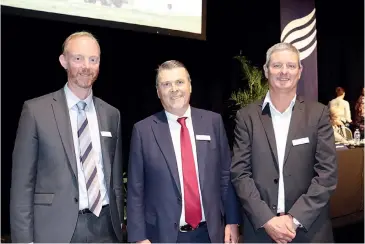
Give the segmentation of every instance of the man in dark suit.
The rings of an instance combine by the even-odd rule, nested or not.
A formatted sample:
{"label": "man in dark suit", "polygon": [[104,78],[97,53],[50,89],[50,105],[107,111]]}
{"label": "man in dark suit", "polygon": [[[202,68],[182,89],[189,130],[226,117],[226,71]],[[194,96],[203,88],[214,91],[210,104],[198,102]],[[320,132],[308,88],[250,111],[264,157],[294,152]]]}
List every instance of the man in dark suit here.
{"label": "man in dark suit", "polygon": [[329,200],[336,187],[337,181],[337,164],[333,130],[329,121],[329,113],[327,107],[317,102],[307,101],[296,95],[297,84],[301,74],[302,67],[298,50],[292,45],[287,43],[280,43],[275,45],[268,50],[264,67],[265,75],[269,83],[269,90],[264,100],[257,101],[243,108],[237,112],[235,133],[234,150],[231,171],[232,181],[245,212],[243,223],[243,236],[244,242],[279,242],[283,243],[292,242],[333,242],[332,228],[329,213]]}
{"label": "man in dark suit", "polygon": [[228,190],[232,186],[230,182],[230,171],[231,160],[229,146],[221,116],[212,112],[190,107],[191,81],[188,72],[182,63],[172,60],[164,63],[159,67],[156,82],[157,93],[165,109],[135,124],[132,132],[128,177],[128,186],[127,209],[128,222],[127,227],[129,241],[146,243],[155,242],[174,243],[237,242],[238,238],[238,230],[237,226],[240,216],[238,212],[238,201],[233,192]]}
{"label": "man in dark suit", "polygon": [[57,91],[25,102],[22,111],[17,133],[13,155],[12,179],[10,204],[11,232],[12,241],[28,243],[35,242],[56,242],[60,243],[73,242],[115,242],[122,241],[123,200],[123,192],[121,142],[121,123],[120,114],[118,110],[92,94],[92,86],[99,73],[100,53],[100,47],[93,35],[87,32],[78,32],[71,35],[65,40],[62,53],[59,58],[61,64],[67,73],[68,81],[64,87]]}

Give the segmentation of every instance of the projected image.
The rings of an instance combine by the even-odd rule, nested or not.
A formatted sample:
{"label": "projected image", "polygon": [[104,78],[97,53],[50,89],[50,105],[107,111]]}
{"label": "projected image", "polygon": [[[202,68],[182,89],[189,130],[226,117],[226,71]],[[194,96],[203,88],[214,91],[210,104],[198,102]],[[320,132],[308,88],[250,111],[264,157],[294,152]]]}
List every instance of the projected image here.
{"label": "projected image", "polygon": [[76,16],[119,22],[144,26],[161,28],[198,34],[202,34],[202,0],[1,0],[1,5],[32,10]]}

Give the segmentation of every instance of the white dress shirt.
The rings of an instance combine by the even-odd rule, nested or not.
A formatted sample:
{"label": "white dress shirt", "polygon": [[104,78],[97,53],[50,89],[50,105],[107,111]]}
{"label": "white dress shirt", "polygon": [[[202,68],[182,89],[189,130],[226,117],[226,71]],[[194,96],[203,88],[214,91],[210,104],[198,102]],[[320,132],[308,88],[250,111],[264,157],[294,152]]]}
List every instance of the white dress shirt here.
{"label": "white dress shirt", "polygon": [[[78,109],[76,105],[80,100],[69,88],[66,83],[64,89],[65,93],[71,122],[72,132],[77,164],[78,179],[79,195],[79,210],[85,209],[90,207],[88,203],[88,197],[85,178],[82,166],[81,167],[80,157],[79,144],[77,132],[77,119]],[[103,206],[109,204],[109,200],[107,192],[106,183],[105,185],[103,166],[99,130],[97,116],[92,97],[92,91],[91,94],[83,101],[87,104],[85,110],[86,115],[88,120],[89,127],[91,135],[92,145],[95,154],[98,158],[96,161],[97,173],[100,187],[102,203]]]}
{"label": "white dress shirt", "polygon": [[[181,126],[177,120],[180,117],[172,114],[166,111],[165,111],[168,121],[170,132],[172,139],[174,149],[177,162],[182,198],[182,210],[180,220],[180,226],[186,225],[185,216],[184,188],[183,177],[182,164],[181,153],[180,140],[180,136]],[[202,222],[205,221],[204,207],[203,207],[201,191],[199,176],[199,170],[197,160],[196,144],[191,115],[191,110],[190,105],[183,117],[187,117],[186,121],[186,125],[189,131],[190,139],[191,141],[194,160],[198,183],[200,199],[201,204],[202,216]]]}
{"label": "white dress shirt", "polygon": [[333,107],[337,107],[338,109],[338,117],[344,122],[348,122],[352,121],[351,118],[351,112],[349,102],[341,98],[337,97],[338,98],[332,99],[329,103],[329,108]]}
{"label": "white dress shirt", "polygon": [[[271,100],[269,91],[267,93],[263,103],[262,110],[269,102],[269,105],[272,121],[276,141],[278,160],[279,175],[278,192],[278,196],[277,213],[285,213],[285,190],[283,176],[283,170],[284,158],[286,147],[288,133],[292,114],[293,107],[295,103],[296,99],[296,94],[290,103],[289,107],[282,113],[276,109]],[[294,223],[298,225],[300,224],[294,217]]]}

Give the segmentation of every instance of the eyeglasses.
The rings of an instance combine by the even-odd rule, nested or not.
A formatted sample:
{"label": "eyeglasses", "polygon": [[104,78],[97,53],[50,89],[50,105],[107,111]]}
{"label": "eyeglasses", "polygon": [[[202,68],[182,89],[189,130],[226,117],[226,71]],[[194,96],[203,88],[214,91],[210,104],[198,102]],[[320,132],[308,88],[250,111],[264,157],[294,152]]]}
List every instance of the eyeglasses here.
{"label": "eyeglasses", "polygon": [[173,85],[172,84],[174,83],[176,87],[181,87],[185,85],[186,83],[186,81],[182,80],[177,80],[173,82],[171,81],[161,82],[157,83],[164,89],[171,89]]}

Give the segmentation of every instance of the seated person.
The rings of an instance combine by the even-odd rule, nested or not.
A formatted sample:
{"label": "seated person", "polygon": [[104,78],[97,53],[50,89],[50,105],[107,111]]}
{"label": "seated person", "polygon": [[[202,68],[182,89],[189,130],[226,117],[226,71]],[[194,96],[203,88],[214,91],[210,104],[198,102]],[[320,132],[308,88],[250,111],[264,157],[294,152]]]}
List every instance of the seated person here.
{"label": "seated person", "polygon": [[329,102],[329,108],[336,107],[338,108],[338,116],[345,126],[349,126],[349,122],[350,124],[352,122],[351,117],[351,113],[349,103],[348,101],[344,100],[345,94],[345,90],[341,87],[337,87],[336,90],[337,97]]}
{"label": "seated person", "polygon": [[341,112],[339,108],[337,107],[331,107],[330,110],[330,121],[332,125],[334,131],[335,141],[336,142],[347,144],[349,143],[346,138],[346,134],[345,127],[344,123],[341,121],[340,116],[339,116]]}

